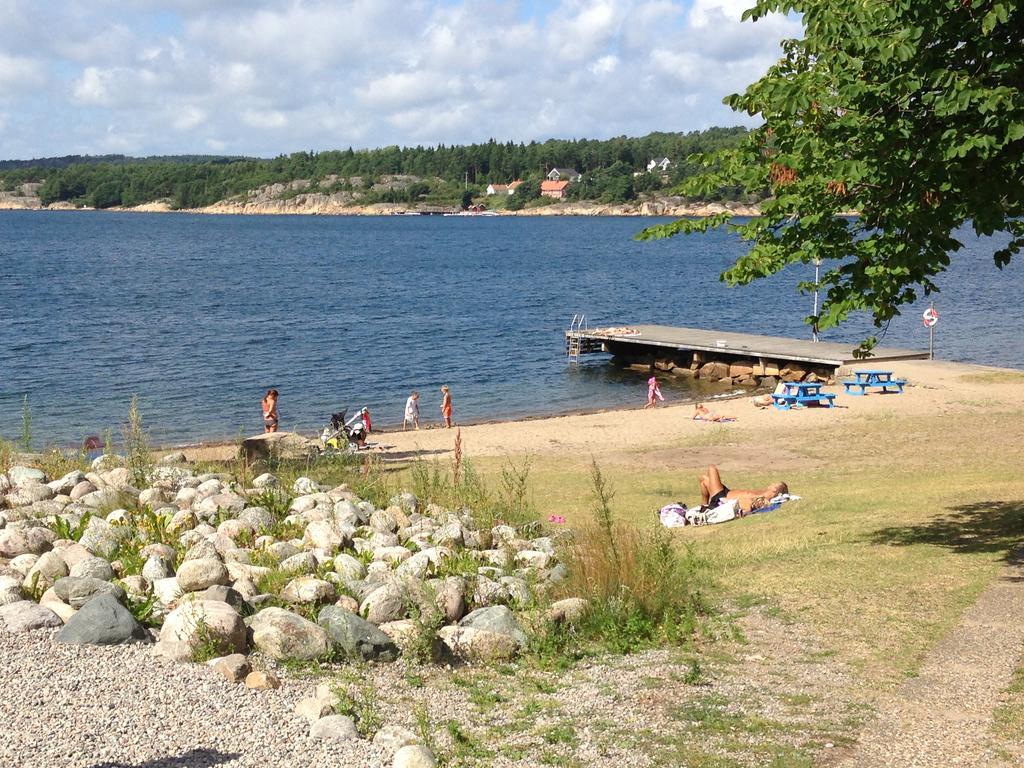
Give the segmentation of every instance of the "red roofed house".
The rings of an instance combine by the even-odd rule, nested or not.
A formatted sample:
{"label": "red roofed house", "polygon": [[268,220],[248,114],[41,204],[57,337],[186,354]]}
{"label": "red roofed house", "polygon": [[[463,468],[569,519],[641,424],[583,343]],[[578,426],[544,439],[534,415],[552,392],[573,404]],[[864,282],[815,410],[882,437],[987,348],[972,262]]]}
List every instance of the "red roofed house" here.
{"label": "red roofed house", "polygon": [[559,181],[545,180],[541,182],[541,195],[557,199],[561,199],[565,197],[565,192],[570,182],[566,181]]}

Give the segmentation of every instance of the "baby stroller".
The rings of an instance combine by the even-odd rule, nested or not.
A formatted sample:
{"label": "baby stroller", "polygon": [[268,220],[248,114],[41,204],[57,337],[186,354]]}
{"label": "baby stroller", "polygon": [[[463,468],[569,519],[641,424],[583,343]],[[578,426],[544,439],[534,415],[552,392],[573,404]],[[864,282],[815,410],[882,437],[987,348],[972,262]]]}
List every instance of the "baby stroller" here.
{"label": "baby stroller", "polygon": [[367,432],[363,417],[364,408],[350,421],[346,422],[347,409],[332,415],[330,422],[324,429],[321,435],[321,439],[326,451],[339,451],[352,452],[366,447],[366,440]]}

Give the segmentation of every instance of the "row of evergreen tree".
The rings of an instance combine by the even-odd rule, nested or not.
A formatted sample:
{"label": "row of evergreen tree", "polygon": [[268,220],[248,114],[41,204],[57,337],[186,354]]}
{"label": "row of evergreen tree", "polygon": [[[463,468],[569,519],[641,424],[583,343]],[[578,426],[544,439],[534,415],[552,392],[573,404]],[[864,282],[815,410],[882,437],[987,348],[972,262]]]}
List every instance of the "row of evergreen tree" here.
{"label": "row of evergreen tree", "polygon": [[[182,162],[180,158],[153,158],[129,161],[46,163],[0,171],[0,188],[11,189],[24,182],[41,182],[40,196],[46,205],[60,200],[99,208],[136,205],[166,199],[176,208],[202,207],[265,185],[304,179],[330,187],[352,187],[351,178],[358,177],[363,202],[371,202],[375,195],[368,188],[387,174],[420,176],[429,189],[421,197],[460,196],[467,185],[479,191],[489,183],[505,183],[518,178],[538,183],[551,167],[572,167],[585,175],[583,181],[573,192],[573,196],[619,202],[633,198],[637,193],[674,184],[695,170],[685,160],[691,154],[715,151],[739,143],[747,129],[733,127],[686,133],[654,133],[638,138],[619,137],[607,140],[555,140],[524,144],[491,142],[469,145],[401,148],[392,146],[376,149],[295,153],[271,159],[212,158]],[[668,178],[655,174],[633,177],[645,171],[649,160],[667,157],[673,162]],[[333,176],[343,181],[330,185]]]}

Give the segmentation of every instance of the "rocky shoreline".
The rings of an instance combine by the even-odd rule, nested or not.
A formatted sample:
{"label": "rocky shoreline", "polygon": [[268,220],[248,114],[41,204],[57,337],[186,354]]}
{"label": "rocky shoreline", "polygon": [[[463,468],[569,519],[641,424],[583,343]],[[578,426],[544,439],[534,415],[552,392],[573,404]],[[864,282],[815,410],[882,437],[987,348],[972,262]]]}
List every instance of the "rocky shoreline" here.
{"label": "rocky shoreline", "polygon": [[[205,662],[214,675],[258,692],[281,687],[274,666],[281,663],[341,662],[490,663],[512,660],[526,650],[531,632],[548,622],[572,622],[586,607],[582,599],[542,600],[565,575],[553,539],[535,528],[479,520],[468,510],[449,511],[401,492],[380,508],[343,485],[329,489],[304,476],[286,484],[269,472],[247,481],[225,473],[195,473],[178,452],[147,471],[144,484],[118,457],[99,456],[88,473],[76,469],[55,480],[31,466],[11,466],[0,478],[0,626],[15,636],[46,629],[56,645],[87,646],[147,645],[155,655],[174,662]],[[335,694],[325,685],[295,704],[294,717],[307,724],[312,741],[345,742],[371,737],[376,747],[393,755],[393,767],[434,766],[434,756],[412,732],[386,725],[369,735],[352,716],[336,712]]]}
{"label": "rocky shoreline", "polygon": [[[378,216],[437,212],[429,206],[380,203],[361,205],[345,194],[312,192],[289,197],[282,197],[259,190],[243,197],[221,201],[206,207],[191,209],[173,209],[167,201],[156,201],[133,207],[114,207],[103,210],[122,212],[212,214],[219,215],[312,215],[335,216]],[[659,196],[626,204],[608,204],[592,201],[556,202],[548,205],[514,211],[495,211],[501,216],[597,216],[704,217],[727,212],[739,217],[758,216],[761,210],[756,206],[736,202],[686,203],[680,197]],[[25,184],[14,192],[0,191],[0,210],[96,210],[88,207],[79,207],[67,202],[57,202],[45,207],[38,196],[39,184]]]}

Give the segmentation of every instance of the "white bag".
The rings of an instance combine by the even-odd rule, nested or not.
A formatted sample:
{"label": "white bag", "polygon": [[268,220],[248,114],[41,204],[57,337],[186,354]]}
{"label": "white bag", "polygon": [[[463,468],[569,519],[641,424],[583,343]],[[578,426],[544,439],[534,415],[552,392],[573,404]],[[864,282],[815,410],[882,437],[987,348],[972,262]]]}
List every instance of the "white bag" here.
{"label": "white bag", "polygon": [[712,524],[722,523],[735,519],[736,515],[736,507],[738,503],[736,499],[728,501],[724,501],[717,506],[706,513],[706,524]]}

